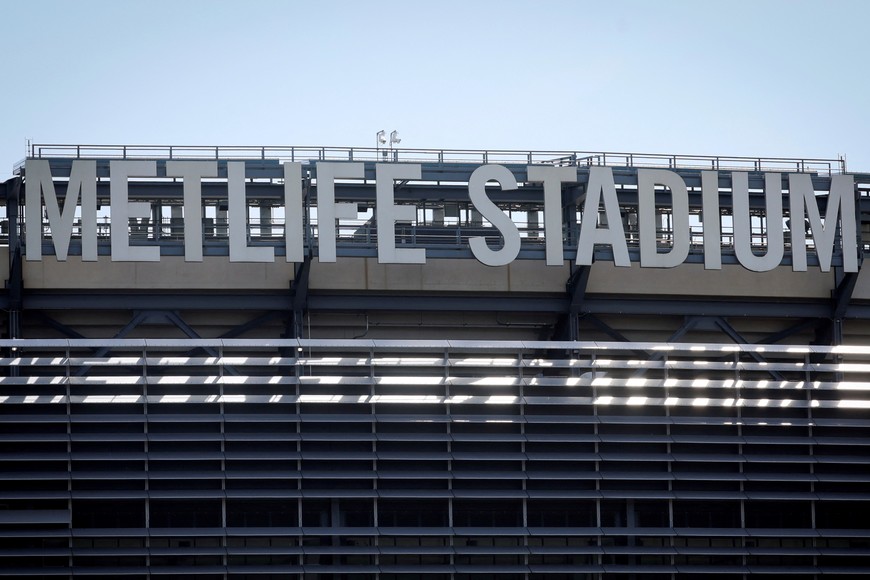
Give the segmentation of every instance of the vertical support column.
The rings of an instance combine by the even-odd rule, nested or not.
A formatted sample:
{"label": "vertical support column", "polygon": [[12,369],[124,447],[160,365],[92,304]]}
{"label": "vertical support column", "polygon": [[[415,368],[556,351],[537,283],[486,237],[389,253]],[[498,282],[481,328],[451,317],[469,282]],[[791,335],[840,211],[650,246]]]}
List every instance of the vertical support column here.
{"label": "vertical support column", "polygon": [[[851,298],[857,283],[858,273],[854,272],[844,272],[842,268],[837,267],[835,270],[836,279],[838,280],[837,287],[834,291],[832,297],[831,324],[831,331],[830,344],[833,346],[838,346],[843,344],[844,334],[844,320],[846,316]],[[838,363],[842,360],[841,356],[831,354],[832,362]],[[841,381],[844,375],[839,371],[835,376],[835,381]],[[863,262],[859,262],[859,269],[862,263]]]}
{"label": "vertical support column", "polygon": [[[666,452],[668,457],[667,468],[669,476],[668,485],[668,491],[671,496],[668,500],[668,525],[672,531],[675,526],[674,515],[674,481],[673,468],[674,464],[673,451],[673,435],[671,418],[671,407],[665,403],[664,407],[665,417],[668,419],[665,425],[665,431],[667,440],[666,447]],[[664,363],[662,374],[662,383],[664,386],[664,392],[665,402],[669,397],[670,391],[668,377],[669,379],[668,365]],[[671,566],[675,565],[676,552],[675,539],[675,533],[670,533],[668,539],[668,546],[673,551],[668,558],[668,562]],[[676,577],[672,573],[671,578]]]}
{"label": "vertical support column", "polygon": [[304,314],[307,308],[307,300],[311,260],[310,256],[306,256],[304,261],[296,265],[295,269],[294,278],[291,288],[293,296],[293,306],[287,331],[288,337],[295,338],[301,338],[303,335],[303,326]]}
{"label": "vertical support column", "polygon": [[843,322],[842,318],[832,319],[832,331],[831,346],[838,346],[843,344]]}
{"label": "vertical support column", "polygon": [[[295,358],[293,370],[296,379],[294,384],[295,394],[294,410],[295,418],[296,451],[297,455],[296,463],[297,521],[297,526],[301,533],[297,539],[298,545],[302,545],[304,538],[303,531],[303,514],[302,481],[302,461],[303,453],[301,424],[302,420],[300,399],[301,393],[300,379],[304,374],[303,364],[305,355],[302,345],[297,343],[296,351],[293,353]],[[300,562],[304,563],[304,557],[300,555]]]}
{"label": "vertical support column", "polygon": [[261,203],[258,207],[259,213],[259,226],[260,236],[265,237],[272,237],[272,210],[271,206],[265,203]]}
{"label": "vertical support column", "polygon": [[470,205],[467,209],[469,218],[469,225],[473,227],[481,227],[483,224],[483,218],[482,214]]}
{"label": "vertical support column", "polygon": [[562,239],[563,247],[575,248],[579,234],[578,211],[576,200],[572,198],[570,202],[566,201],[563,192],[562,219]]}
{"label": "vertical support column", "polygon": [[[180,205],[172,205],[170,208],[170,235],[171,239],[179,239],[183,237],[184,231],[184,224],[183,207]],[[196,216],[189,216],[192,219]]]}
{"label": "vertical support column", "polygon": [[542,238],[540,227],[539,214],[538,210],[531,210],[527,212],[527,225],[526,223],[527,234],[529,238]]}
{"label": "vertical support column", "polygon": [[573,270],[572,274],[566,284],[566,289],[569,299],[569,303],[567,315],[568,340],[575,341],[579,340],[579,319],[591,270],[591,266],[580,266]]}
{"label": "vertical support column", "polygon": [[[371,501],[372,511],[372,524],[376,529],[380,526],[378,512],[379,503],[378,480],[377,476],[378,470],[378,440],[376,403],[370,401],[375,401],[376,389],[376,376],[374,360],[376,355],[374,345],[368,352],[369,380],[370,378],[369,394],[370,416],[371,422],[370,431],[372,438],[370,450],[373,454],[372,465],[372,473],[375,474],[372,478],[372,488],[374,491],[374,496]],[[376,566],[380,566],[380,550],[376,548],[374,556]],[[377,534],[374,538],[375,547],[380,546],[380,534]]]}
{"label": "vertical support column", "polygon": [[596,545],[598,552],[595,556],[597,566],[603,566],[604,560],[604,556],[602,548],[603,544],[601,508],[601,481],[600,477],[601,469],[600,445],[601,435],[599,428],[600,424],[597,401],[599,392],[597,383],[594,379],[596,375],[596,353],[593,349],[590,356],[590,368],[592,372],[592,391],[591,395],[592,399],[594,448],[593,450],[595,457],[594,470],[599,476],[595,478],[595,496],[596,522],[595,527],[597,528]]}
{"label": "vertical support column", "polygon": [[[72,474],[72,439],[71,416],[71,353],[68,343],[65,350],[66,359],[65,372],[66,372],[65,381],[66,432],[67,466],[67,473]],[[72,570],[73,562],[73,543],[72,539],[73,519],[72,488],[72,477],[67,477],[68,509],[71,515],[68,530],[67,547],[70,551],[68,559],[68,565]],[[146,497],[146,527],[147,525],[147,508],[148,502]],[[151,563],[146,560],[146,565]],[[147,471],[146,473],[146,483],[147,481]]]}
{"label": "vertical support column", "polygon": [[[332,528],[343,527],[344,523],[342,520],[342,514],[340,509],[339,500],[335,498],[330,498],[330,509],[328,526]],[[336,547],[341,545],[341,538],[337,535],[333,535],[331,538],[331,545]],[[330,564],[334,561],[330,555]]]}
{"label": "vertical support column", "polygon": [[[224,383],[225,369],[224,346],[222,342],[218,348],[217,355],[220,389],[219,407],[220,411],[220,447],[221,459],[220,463],[221,469],[221,525],[224,530],[223,537],[226,538],[227,518],[227,495],[226,490],[227,476],[226,453],[226,422],[224,401]],[[227,554],[225,549],[223,552],[223,564],[226,565]]]}
{"label": "vertical support column", "polygon": [[8,338],[21,338],[19,314],[22,308],[23,296],[23,269],[20,239],[20,234],[23,223],[20,219],[19,205],[20,201],[21,177],[15,177],[5,182],[7,216],[9,223],[9,239],[10,267],[8,283],[9,298],[10,302],[8,316]]}
{"label": "vertical support column", "polygon": [[215,234],[214,229],[214,219],[208,217],[208,205],[204,204],[201,208],[199,219],[201,220],[202,226],[203,236],[203,240],[214,237]]}
{"label": "vertical support column", "polygon": [[144,463],[145,480],[144,484],[145,490],[145,522],[146,534],[144,540],[144,545],[146,549],[146,565],[150,571],[151,564],[150,503],[150,485],[149,470],[150,466],[149,457],[150,453],[149,442],[148,415],[149,408],[148,403],[148,385],[147,346],[143,345],[140,355],[142,359],[141,369],[143,380],[142,384],[143,434],[144,439],[143,444],[143,448],[145,456]]}
{"label": "vertical support column", "polygon": [[444,226],[446,214],[444,207],[438,208],[437,207],[432,210],[433,214],[432,223],[431,225],[440,226]]}
{"label": "vertical support column", "polygon": [[220,238],[224,238],[228,237],[228,206],[223,204],[219,203],[216,210],[215,227],[215,235]]}
{"label": "vertical support column", "polygon": [[[154,241],[159,241],[163,237],[162,208],[163,208],[162,203],[158,202],[152,204],[152,235]],[[147,239],[147,227],[143,233]]]}

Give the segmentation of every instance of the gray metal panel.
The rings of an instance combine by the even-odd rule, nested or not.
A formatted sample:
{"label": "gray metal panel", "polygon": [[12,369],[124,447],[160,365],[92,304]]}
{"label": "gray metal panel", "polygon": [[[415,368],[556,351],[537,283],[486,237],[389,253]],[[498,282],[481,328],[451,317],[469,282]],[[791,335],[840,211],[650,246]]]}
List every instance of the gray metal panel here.
{"label": "gray metal panel", "polygon": [[[46,423],[28,422],[28,418],[46,418],[35,411],[5,416],[12,432],[0,439],[5,445],[49,445],[54,447],[11,447],[0,455],[2,464],[16,464],[5,483],[41,481],[58,488],[28,491],[14,488],[5,501],[58,501],[77,500],[128,502],[117,504],[144,510],[149,501],[169,499],[187,504],[222,505],[225,499],[278,502],[295,510],[300,505],[373,507],[397,500],[441,506],[465,502],[536,509],[536,501],[566,507],[580,501],[596,509],[633,505],[667,506],[670,501],[786,502],[808,508],[819,499],[867,503],[863,456],[857,453],[870,439],[863,434],[870,427],[861,409],[822,407],[810,417],[807,407],[753,406],[755,417],[739,416],[735,407],[663,407],[660,402],[632,408],[617,396],[609,405],[552,395],[553,408],[564,408],[565,416],[525,415],[528,397],[497,405],[403,403],[394,414],[389,403],[323,403],[314,414],[281,413],[282,406],[241,403],[215,403],[210,414],[186,412],[200,407],[187,403],[138,405],[137,409],[113,403],[88,403],[88,414],[68,416],[64,411]],[[411,344],[413,354],[427,356],[428,363],[374,364],[368,353],[394,353],[403,346],[395,341],[333,341],[307,344],[306,358],[329,360],[325,373],[340,375],[361,365],[365,388],[379,389],[381,376],[439,377],[443,382],[429,388],[455,387],[473,377],[496,377],[495,384],[466,385],[490,397],[506,393],[498,378],[529,370],[520,363],[534,344],[534,357],[565,361],[569,350],[637,358],[638,351],[660,347],[655,343],[430,342]],[[406,538],[464,536],[521,538],[527,534],[551,538],[615,536],[771,538],[821,533],[813,528],[754,529],[730,528],[542,528],[479,526],[452,529],[416,527],[342,528],[236,528],[235,537],[282,537],[294,542],[313,537],[402,536]],[[675,344],[668,354],[704,362],[730,352],[719,345]],[[99,538],[108,535],[142,538],[149,530],[65,529],[53,537]],[[225,528],[165,528],[151,530],[151,537],[218,538]],[[223,349],[224,355],[278,347],[239,340],[195,343],[201,348]],[[133,340],[117,344],[119,349],[140,354],[140,349],[176,350],[182,356],[192,344],[184,341],[147,344]],[[610,555],[673,553],[669,549],[608,545],[577,549]],[[861,403],[865,396],[854,385],[849,389],[802,390],[800,394]],[[582,386],[600,396],[619,388],[646,395],[662,386],[612,382],[608,385]],[[525,546],[464,547],[462,554],[525,554]],[[762,395],[774,402],[795,398],[793,384],[766,385]],[[218,376],[216,369],[195,369],[207,361],[187,360],[191,370],[166,366],[171,375]],[[393,554],[447,554],[447,546],[396,546]],[[371,553],[371,546],[301,548],[303,553]],[[20,384],[0,383],[15,396],[40,365],[18,365]],[[144,469],[116,473],[108,466],[147,462],[150,491],[145,489]],[[279,547],[277,552],[254,548],[234,549],[233,554],[299,554],[300,548]],[[720,468],[744,463],[763,472],[730,473],[703,467],[702,462]],[[778,346],[763,352],[802,363],[804,357]],[[116,386],[82,380],[79,396]],[[670,387],[706,393],[724,387],[694,386],[682,379]],[[109,487],[126,481],[140,489],[76,489],[80,483]],[[549,366],[554,378],[572,378],[572,365]],[[801,374],[830,373],[834,369],[812,364],[798,368]],[[578,553],[566,547],[539,546],[538,554]],[[822,482],[848,486],[849,492],[812,490]],[[266,374],[243,388],[256,389],[276,381]],[[221,441],[241,445],[252,442],[250,453],[239,447],[223,452]],[[680,554],[727,554],[712,546]],[[855,431],[855,437],[831,436],[828,427]],[[177,451],[155,447],[146,455],[145,441],[150,445],[177,443]],[[825,449],[804,456],[797,447],[823,445]],[[862,370],[844,371],[844,380],[860,380]],[[123,387],[134,391],[152,387],[138,380]],[[614,568],[642,573],[652,567],[628,565]],[[24,401],[0,404],[0,409],[27,408]],[[73,548],[73,557],[96,554],[89,548]],[[130,367],[116,374],[134,376],[143,369]],[[492,352],[510,360],[491,366]],[[498,566],[466,566],[483,574]],[[824,466],[829,472],[809,473],[810,464]],[[62,351],[81,347],[74,341],[63,341]],[[761,389],[760,382],[747,380],[746,391]],[[739,346],[740,352],[760,352],[763,347]],[[45,466],[40,472],[23,470],[20,465]],[[866,530],[852,530],[839,537],[866,535]],[[48,535],[48,530],[31,530],[20,534]],[[273,574],[281,565],[257,567]],[[245,362],[232,365],[245,377]],[[275,368],[277,378],[294,367]],[[540,388],[564,388],[557,380]],[[143,429],[141,433],[118,433],[118,429]],[[330,360],[346,351],[348,360]],[[200,485],[220,485],[213,489],[194,489]],[[73,460],[72,472],[67,471],[66,458]],[[679,471],[694,464],[696,473]],[[124,568],[105,567],[108,575]],[[737,372],[757,372],[746,365]],[[200,553],[221,553],[215,547]],[[109,471],[92,469],[102,463]],[[184,567],[188,575],[199,567]],[[854,357],[867,356],[855,348]],[[346,571],[354,566],[331,566]]]}

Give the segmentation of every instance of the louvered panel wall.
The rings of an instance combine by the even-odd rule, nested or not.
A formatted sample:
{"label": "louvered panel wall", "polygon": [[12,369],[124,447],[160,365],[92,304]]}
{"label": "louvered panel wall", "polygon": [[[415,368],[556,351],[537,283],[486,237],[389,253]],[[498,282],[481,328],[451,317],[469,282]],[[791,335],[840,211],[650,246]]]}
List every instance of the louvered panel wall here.
{"label": "louvered panel wall", "polygon": [[0,576],[215,578],[393,578],[408,577],[601,578],[668,578],[676,574],[741,578],[750,574],[818,576],[834,573],[870,574],[870,349],[641,343],[318,341],[39,341],[4,341],[0,400]]}

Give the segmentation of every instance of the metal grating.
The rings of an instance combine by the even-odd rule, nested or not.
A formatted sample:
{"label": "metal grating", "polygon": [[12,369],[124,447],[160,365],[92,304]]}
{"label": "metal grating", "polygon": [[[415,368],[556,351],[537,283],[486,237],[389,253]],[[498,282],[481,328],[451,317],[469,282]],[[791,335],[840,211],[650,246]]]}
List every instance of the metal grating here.
{"label": "metal grating", "polygon": [[563,578],[708,576],[789,575],[870,574],[870,416],[870,348],[637,343],[302,340],[0,340],[0,576],[167,578],[345,578]]}

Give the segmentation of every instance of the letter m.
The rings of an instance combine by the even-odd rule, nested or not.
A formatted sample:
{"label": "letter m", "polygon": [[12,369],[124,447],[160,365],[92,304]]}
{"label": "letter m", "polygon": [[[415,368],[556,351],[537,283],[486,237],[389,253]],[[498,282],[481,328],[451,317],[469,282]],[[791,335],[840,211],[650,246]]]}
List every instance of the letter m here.
{"label": "letter m", "polygon": [[832,175],[824,221],[822,221],[810,174],[789,174],[789,196],[793,271],[807,271],[807,260],[806,231],[803,220],[808,220],[821,270],[825,272],[830,271],[839,215],[840,231],[840,241],[842,248],[844,272],[858,272],[855,198],[854,189],[854,178],[850,175]]}
{"label": "letter m", "polygon": [[76,210],[81,192],[82,242],[82,261],[97,261],[96,202],[96,162],[92,160],[74,160],[65,192],[62,211],[60,208],[48,160],[40,159],[27,159],[25,167],[26,188],[25,193],[25,227],[26,260],[31,261],[40,261],[42,257],[42,240],[43,234],[42,211],[42,201],[44,197],[49,227],[58,261],[66,261],[73,228]]}

